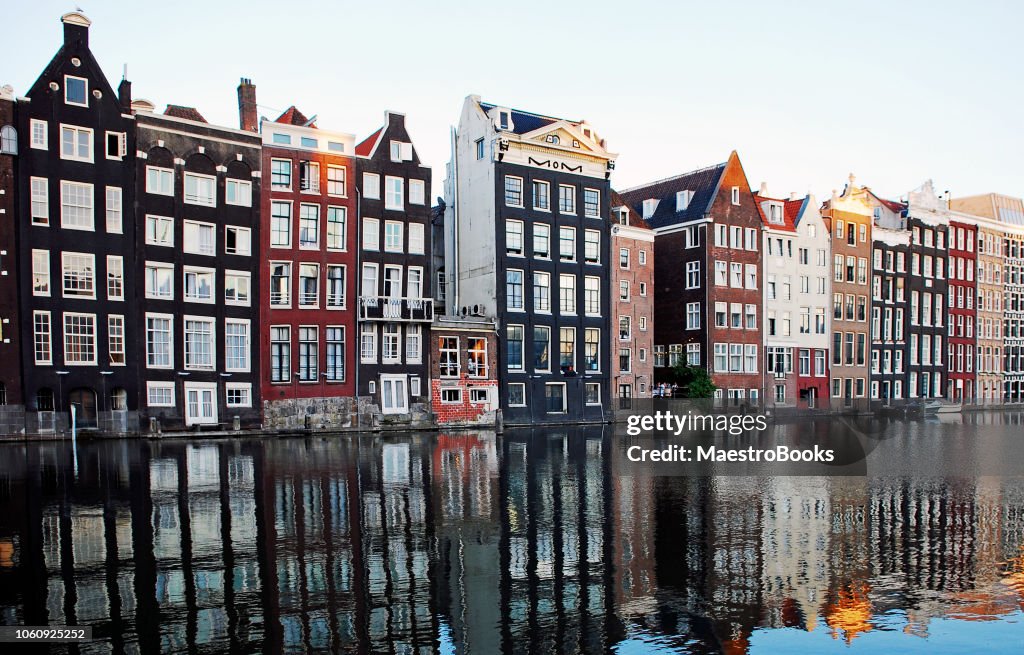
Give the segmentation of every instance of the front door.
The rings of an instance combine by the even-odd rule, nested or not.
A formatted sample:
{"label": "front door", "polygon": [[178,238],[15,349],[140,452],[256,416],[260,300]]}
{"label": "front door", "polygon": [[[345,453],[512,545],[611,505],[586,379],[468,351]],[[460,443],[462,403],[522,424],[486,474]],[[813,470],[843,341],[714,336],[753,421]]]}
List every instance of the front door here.
{"label": "front door", "polygon": [[381,397],[381,409],[383,414],[404,414],[409,412],[407,378],[405,375],[381,375],[380,379]]}
{"label": "front door", "polygon": [[76,424],[78,428],[96,428],[98,425],[96,394],[92,389],[79,388],[72,391],[69,395],[68,403],[76,407]]}
{"label": "front door", "polygon": [[185,425],[206,424],[217,424],[217,400],[216,396],[217,390],[216,384],[210,383],[185,383]]}

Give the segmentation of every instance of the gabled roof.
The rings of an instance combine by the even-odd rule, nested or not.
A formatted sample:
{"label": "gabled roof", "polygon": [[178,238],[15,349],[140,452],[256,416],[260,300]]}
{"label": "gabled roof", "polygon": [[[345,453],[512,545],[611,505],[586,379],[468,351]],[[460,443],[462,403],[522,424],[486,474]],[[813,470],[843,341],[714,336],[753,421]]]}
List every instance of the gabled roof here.
{"label": "gabled roof", "polygon": [[[780,199],[772,198],[755,193],[754,198],[763,226],[769,228],[777,230],[796,232],[796,221],[803,203],[803,199],[795,200]],[[782,204],[783,210],[783,223],[774,223],[770,221],[765,213],[763,203],[768,201],[774,201]]]}
{"label": "gabled roof", "polygon": [[625,206],[628,210],[628,226],[644,229],[650,229],[650,226],[643,219],[639,213],[628,204],[618,192],[612,189],[610,199],[610,205],[612,209]]}
{"label": "gabled roof", "polygon": [[[512,132],[518,134],[525,134],[557,122],[563,121],[575,125],[579,125],[583,121],[577,121],[557,118],[510,108],[511,116],[513,127]],[[498,106],[493,104],[480,102],[478,106],[486,113]]]}
{"label": "gabled roof", "polygon": [[273,122],[291,125],[316,128],[315,121],[311,122],[306,116],[293,105],[292,105]]}
{"label": "gabled roof", "polygon": [[209,122],[198,112],[197,108],[178,105],[168,104],[163,113],[167,116],[199,122],[205,123]]}
{"label": "gabled roof", "polygon": [[[642,211],[643,200],[655,199],[660,201],[652,216],[647,219],[647,223],[653,228],[657,228],[701,219],[709,212],[728,162],[724,162],[712,166],[622,191],[620,196],[635,210]],[[676,212],[676,193],[687,190],[691,191],[693,195],[686,209]]]}
{"label": "gabled roof", "polygon": [[369,156],[372,152],[385,127],[381,127],[367,138],[356,146],[355,151],[357,156]]}

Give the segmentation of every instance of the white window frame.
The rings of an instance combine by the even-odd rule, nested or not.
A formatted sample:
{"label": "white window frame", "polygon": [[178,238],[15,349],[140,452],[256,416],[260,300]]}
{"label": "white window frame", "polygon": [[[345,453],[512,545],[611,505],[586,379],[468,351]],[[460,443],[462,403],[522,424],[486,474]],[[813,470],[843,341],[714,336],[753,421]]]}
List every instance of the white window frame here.
{"label": "white window frame", "polygon": [[[224,304],[231,306],[251,306],[252,294],[251,273],[248,271],[224,270]],[[237,283],[242,280],[245,280],[246,294],[245,300],[239,300],[237,292]],[[231,282],[234,282],[236,286],[236,297],[233,299],[228,298],[227,294],[228,290],[231,286]]]}
{"label": "white window frame", "polygon": [[[217,207],[217,177],[209,175],[186,171],[183,174],[183,192],[182,201],[187,204],[210,207]],[[212,194],[208,197],[199,194],[200,188],[200,182],[208,182],[212,187]],[[196,193],[191,200],[188,190],[189,183],[191,179],[196,180]]]}
{"label": "white window frame", "polygon": [[[347,167],[339,165],[327,164],[327,193],[329,196],[342,198],[347,197]],[[332,179],[332,173],[336,173],[340,170],[340,179]],[[336,192],[338,183],[341,185],[341,193]]]}
{"label": "white window frame", "polygon": [[425,205],[425,181],[423,180],[409,178],[409,204],[414,205]]}
{"label": "white window frame", "polygon": [[375,218],[363,217],[362,222],[362,250],[380,252],[380,220]]}
{"label": "white window frame", "polygon": [[[95,232],[95,205],[94,186],[93,184],[62,180],[61,183],[61,228],[66,229]],[[87,209],[89,216],[88,225],[69,223],[65,208],[69,206],[65,202],[65,192],[73,188],[77,188],[83,190],[88,190],[88,197],[89,203]],[[80,205],[74,205],[76,208]]]}
{"label": "white window frame", "polygon": [[[224,348],[225,358],[224,362],[225,370],[229,372],[250,372],[252,364],[252,336],[251,322],[249,319],[225,318],[224,323],[225,327],[224,332]],[[228,345],[227,341],[228,337],[227,325],[245,325],[245,359],[244,366],[238,367],[234,367],[229,365]]]}
{"label": "white window frame", "polygon": [[[42,249],[32,249],[32,295],[40,297],[50,297],[52,293],[52,280],[50,251]],[[45,279],[45,291],[36,291],[36,279]]]}
{"label": "white window frame", "polygon": [[[183,220],[182,252],[192,254],[211,256],[217,256],[216,238],[217,234],[216,225],[213,223],[191,220]],[[197,244],[194,248],[190,248],[188,241],[188,234],[190,226],[197,229],[202,228],[207,228],[212,236],[212,242],[208,250],[204,252],[198,244],[198,236],[200,232],[196,231],[197,240]]]}
{"label": "white window frame", "polygon": [[[86,299],[93,300],[97,298],[97,274],[95,254],[69,251],[63,251],[61,254],[61,278],[62,298]],[[73,258],[84,258],[90,262],[89,266],[91,269],[91,284],[92,290],[90,294],[69,293],[67,282],[68,259]]]}
{"label": "white window frame", "polygon": [[363,197],[366,199],[371,199],[380,200],[380,175],[375,173],[363,172]]}
{"label": "white window frame", "polygon": [[[60,123],[60,159],[64,160],[90,163],[94,163],[94,155],[95,149],[93,129],[75,125]],[[68,154],[64,152],[64,134],[66,130],[73,132],[73,154]],[[79,154],[79,133],[83,133],[88,135],[88,153],[85,157]]]}
{"label": "white window frame", "polygon": [[34,225],[49,226],[49,182],[47,178],[32,176],[30,180],[31,222]]}
{"label": "white window frame", "polygon": [[[384,223],[384,252],[393,253],[403,253],[404,239],[404,225],[403,221],[387,220]],[[397,229],[397,244],[393,244],[391,236],[390,229]]]}
{"label": "white window frame", "polygon": [[[104,143],[103,143],[105,159],[118,161],[123,160],[127,153],[127,142],[126,133],[122,132],[117,132],[107,131],[104,136]],[[109,148],[109,142],[111,136],[117,137],[117,145],[116,154],[111,155]]]}
{"label": "white window frame", "polygon": [[[151,214],[146,214],[144,227],[145,231],[145,244],[152,245],[170,247],[174,246],[174,217]],[[167,226],[167,239],[164,241],[156,240],[156,237],[159,233],[159,228],[163,225]],[[154,238],[151,240],[149,226],[152,222],[154,226]]]}
{"label": "white window frame", "polygon": [[[182,343],[183,365],[185,370],[215,370],[217,362],[217,333],[216,318],[208,316],[184,315],[182,318],[182,328],[181,333],[183,341]],[[209,346],[210,344],[210,356],[211,364],[208,366],[202,366],[194,364],[190,364],[188,360],[188,349],[186,346],[188,339],[187,323],[194,322],[211,324]]]}
{"label": "white window frame", "polygon": [[[158,299],[173,300],[175,287],[174,280],[174,264],[161,262],[146,261],[144,268],[144,289],[145,297],[149,299]],[[167,295],[160,295],[150,288],[149,281],[149,269],[168,271],[170,283],[169,291]]]}
{"label": "white window frame", "polygon": [[[172,196],[174,195],[174,170],[172,169],[146,165],[146,192],[150,194]],[[156,183],[154,185],[154,173]],[[164,184],[169,181],[169,185]]]}
{"label": "white window frame", "polygon": [[[252,253],[252,247],[251,228],[234,225],[225,225],[224,236],[224,253],[241,256],[250,256]],[[228,233],[235,232],[235,247],[234,251],[228,250]],[[241,242],[243,235],[245,246],[244,250],[238,247]]]}
{"label": "white window frame", "polygon": [[[107,233],[114,234],[123,234],[123,193],[121,187],[105,186],[105,228]],[[112,206],[116,204],[116,209]]]}
{"label": "white window frame", "polygon": [[[228,178],[225,182],[225,205],[252,207],[252,182],[234,178]],[[231,192],[234,186],[234,193]],[[243,189],[245,193],[240,193]],[[234,194],[234,199],[231,198]]]}
{"label": "white window frame", "polygon": [[[30,146],[33,149],[48,150],[48,122],[36,119],[30,119],[29,124]],[[41,139],[37,139],[37,134],[41,135]]]}
{"label": "white window frame", "polygon": [[[252,407],[252,383],[245,383],[229,382],[225,384],[225,406],[231,408],[248,408]],[[231,391],[240,391],[245,393],[246,402],[231,402]]]}
{"label": "white window frame", "polygon": [[[125,287],[124,261],[122,255],[106,255],[106,296],[109,301],[124,301]],[[111,295],[111,275],[112,269],[119,269],[120,273],[120,295]]]}
{"label": "white window frame", "polygon": [[[64,366],[96,366],[98,359],[98,334],[97,315],[94,313],[72,312],[63,312],[61,321],[63,337],[64,351]],[[67,318],[84,318],[91,319],[92,323],[92,356],[91,360],[73,361],[68,359],[69,351],[69,332],[67,328]]]}
{"label": "white window frame", "polygon": [[417,223],[410,223],[408,226],[408,254],[425,254],[425,229],[423,224]]}
{"label": "white window frame", "polygon": [[[122,314],[108,314],[107,320],[108,336],[108,362],[110,366],[117,366],[121,367],[126,366],[127,352],[127,342],[125,318]],[[114,331],[114,326],[119,320],[120,326],[120,350],[115,350]],[[118,363],[113,361],[115,353],[120,353],[122,362]]]}
{"label": "white window frame", "polygon": [[[385,209],[399,211],[404,210],[405,204],[405,178],[398,176],[385,176]],[[392,184],[398,184],[394,190],[391,188]]]}
{"label": "white window frame", "polygon": [[[146,385],[147,389],[147,407],[175,407],[175,383],[147,381]],[[164,402],[153,402],[153,391],[168,392],[168,399]]]}
{"label": "white window frame", "polygon": [[[33,348],[35,365],[52,365],[53,361],[53,335],[51,315],[51,311],[40,311],[38,310],[33,312]],[[45,345],[45,351],[49,357],[41,358],[40,356],[41,350],[40,345]],[[45,318],[45,333],[39,329],[44,323],[39,320]]]}
{"label": "white window frame", "polygon": [[[182,266],[182,301],[187,303],[210,304],[214,304],[217,302],[216,281],[216,269],[208,267],[186,266]],[[189,295],[187,280],[189,275],[202,276],[209,276],[210,284],[210,294],[208,299]]]}
{"label": "white window frame", "polygon": [[[64,74],[64,100],[65,104],[83,107],[88,107],[89,87],[89,81],[87,78]],[[68,86],[68,80],[81,81],[84,85],[85,89],[84,94],[85,99],[84,103],[75,102],[68,99],[67,94]]]}

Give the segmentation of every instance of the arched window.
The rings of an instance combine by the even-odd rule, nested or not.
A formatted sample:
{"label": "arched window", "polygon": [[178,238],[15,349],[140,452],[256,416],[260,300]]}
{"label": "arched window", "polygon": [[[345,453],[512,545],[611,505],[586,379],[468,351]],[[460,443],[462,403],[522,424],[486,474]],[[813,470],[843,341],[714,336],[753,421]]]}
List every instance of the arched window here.
{"label": "arched window", "polygon": [[0,153],[15,155],[17,154],[17,134],[15,128],[9,124],[0,129]]}
{"label": "arched window", "polygon": [[36,410],[41,412],[44,411],[54,411],[54,394],[52,389],[46,388],[41,388],[37,391],[36,400]]}

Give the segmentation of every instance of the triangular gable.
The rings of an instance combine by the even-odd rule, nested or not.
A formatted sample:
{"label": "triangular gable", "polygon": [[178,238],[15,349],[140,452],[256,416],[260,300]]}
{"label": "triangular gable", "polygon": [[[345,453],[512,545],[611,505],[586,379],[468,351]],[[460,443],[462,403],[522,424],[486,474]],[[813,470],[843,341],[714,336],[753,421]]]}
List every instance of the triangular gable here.
{"label": "triangular gable", "polygon": [[557,120],[557,121],[522,135],[522,139],[543,142],[547,135],[562,131],[566,133],[573,139],[579,142],[581,147],[577,149],[570,144],[562,143],[558,145],[572,149],[579,150],[586,149],[586,151],[593,153],[605,154],[607,152],[595,143],[591,138],[585,136],[576,125],[564,120]]}
{"label": "triangular gable", "polygon": [[376,147],[380,140],[385,128],[381,127],[366,139],[358,144],[355,149],[356,155],[366,157],[372,156],[376,149]]}

